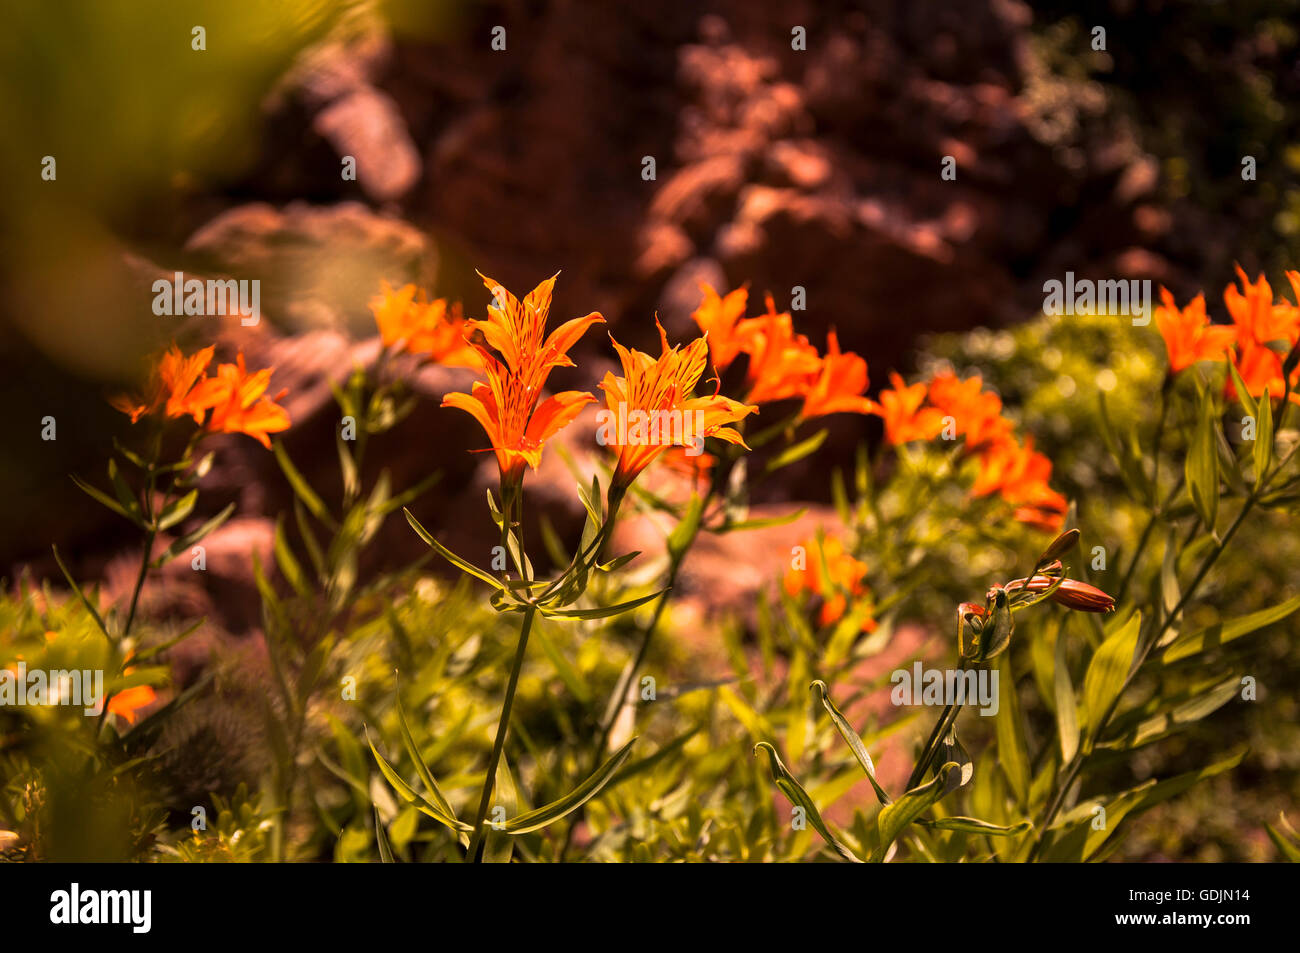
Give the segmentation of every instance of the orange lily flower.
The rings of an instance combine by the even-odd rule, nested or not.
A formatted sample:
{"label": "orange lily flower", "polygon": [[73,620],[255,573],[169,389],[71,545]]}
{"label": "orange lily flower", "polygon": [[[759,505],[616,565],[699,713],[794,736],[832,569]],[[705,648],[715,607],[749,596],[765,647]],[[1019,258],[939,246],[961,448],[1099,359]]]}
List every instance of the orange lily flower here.
{"label": "orange lily flower", "polygon": [[231,433],[242,433],[252,437],[270,449],[269,434],[287,430],[291,421],[286,410],[277,403],[288,391],[283,390],[273,398],[264,397],[273,369],[268,367],[251,374],[247,372],[244,356],[240,351],[235,364],[224,363],[218,366],[216,376],[200,382],[191,395],[193,406],[201,408],[212,407],[212,415],[206,427],[212,432]]}
{"label": "orange lily flower", "polygon": [[[809,565],[804,569],[787,569],[783,581],[784,590],[792,597],[802,592],[809,592],[823,599],[818,618],[820,626],[832,625],[842,618],[848,606],[848,596],[859,597],[870,592],[865,582],[868,566],[847,552],[841,540],[828,536],[819,543],[815,538],[805,542],[803,546]],[[877,628],[877,621],[868,618],[861,629],[867,633]],[[820,557],[817,551],[820,545]]]}
{"label": "orange lily flower", "polygon": [[879,402],[872,405],[871,411],[884,419],[886,440],[892,445],[898,445],[917,440],[929,440],[938,435],[943,427],[943,415],[938,409],[931,407],[922,408],[927,392],[927,385],[921,381],[908,387],[901,376],[892,371],[889,378],[894,389],[881,391]]}
{"label": "orange lily flower", "polygon": [[[1262,397],[1266,388],[1272,397],[1280,397],[1285,389],[1282,373],[1283,358],[1268,347],[1252,340],[1239,342],[1233,363],[1252,397]],[[1225,390],[1230,396],[1237,397],[1235,383],[1230,377],[1225,384]]]}
{"label": "orange lily flower", "polygon": [[741,332],[744,336],[744,348],[750,355],[748,374],[749,391],[746,400],[755,404],[772,402],[805,395],[822,368],[821,358],[805,336],[794,334],[790,313],[777,313],[773,299],[769,294],[766,300],[768,310],[765,315],[742,322]]}
{"label": "orange lily flower", "polygon": [[996,393],[983,390],[982,376],[978,375],[962,380],[950,371],[943,371],[933,377],[928,384],[928,400],[944,417],[952,417],[955,422],[957,435],[965,437],[967,450],[976,451],[984,449],[1008,437],[1012,428],[1011,422],[1001,416],[1002,402]]}
{"label": "orange lily flower", "polygon": [[144,396],[118,396],[110,399],[111,405],[129,416],[133,424],[143,416],[164,410],[167,417],[176,418],[189,415],[198,423],[202,422],[204,407],[195,407],[191,394],[197,381],[203,376],[213,357],[215,346],[206,347],[188,357],[174,344],[161,356],[152,371],[148,394]]}
{"label": "orange lily flower", "polygon": [[151,686],[143,685],[125,689],[111,696],[107,705],[108,713],[120,716],[126,720],[129,724],[134,725],[139,717],[140,710],[152,704],[156,699],[156,692]]}
{"label": "orange lily flower", "polygon": [[623,378],[608,372],[599,386],[604,391],[607,409],[597,438],[619,454],[613,485],[626,488],[642,470],[671,446],[689,447],[702,453],[704,437],[714,437],[745,447],[741,433],[728,426],[758,409],[722,396],[691,397],[706,365],[708,343],[702,336],[684,347],[670,347],[663,327],[657,321],[663,350],[659,358],[624,347],[610,336],[622,364]]}
{"label": "orange lily flower", "polygon": [[841,353],[836,332],[832,329],[828,332],[826,355],[822,358],[820,371],[806,391],[801,416],[806,419],[836,413],[870,413],[874,403],[864,395],[869,384],[868,369],[865,359],[852,352]]}
{"label": "orange lily flower", "polygon": [[669,447],[659,460],[663,467],[690,480],[692,487],[697,490],[710,473],[717,462],[717,457],[707,453],[689,455],[684,447]]}
{"label": "orange lily flower", "polygon": [[692,317],[708,340],[711,357],[715,368],[719,373],[727,368],[743,350],[749,328],[744,320],[748,296],[747,287],[738,288],[721,297],[709,284],[701,282],[700,288],[704,296],[698,308],[692,313]]}
{"label": "orange lily flower", "polygon": [[1280,340],[1293,345],[1300,334],[1300,310],[1286,302],[1275,305],[1271,287],[1262,273],[1255,284],[1250,283],[1243,269],[1238,264],[1236,271],[1243,291],[1230,284],[1224,291],[1224,300],[1236,326],[1239,344],[1249,341],[1262,344]]}
{"label": "orange lily flower", "polygon": [[989,448],[980,458],[981,469],[971,493],[978,498],[996,492],[1006,501],[1019,507],[1015,514],[1017,519],[1045,530],[1056,530],[1062,524],[1067,506],[1064,496],[1049,487],[1052,465],[1050,459],[1033,449],[1033,440],[1031,436],[1023,446],[1010,437]]}
{"label": "orange lily flower", "polygon": [[449,306],[445,299],[426,300],[424,292],[420,291],[417,298],[415,286],[410,283],[394,291],[386,281],[381,283],[381,293],[369,303],[385,347],[397,345],[407,352],[428,357],[438,363],[448,366],[480,367],[482,363],[477,353],[465,339],[468,323],[463,317],[459,304]]}
{"label": "orange lily flower", "polygon": [[542,282],[520,302],[499,283],[480,275],[498,303],[488,308],[489,318],[467,322],[473,346],[482,358],[486,381],[475,381],[471,393],[448,393],[441,406],[459,408],[471,414],[485,429],[496,455],[503,484],[521,480],[525,467],[538,468],[545,442],[577,416],[584,404],[596,400],[589,392],[570,391],[555,394],[538,404],[546,381],[553,367],[574,366],[567,353],[592,324],[605,321],[597,311],[564,323],[547,338],[546,327],[555,277]]}
{"label": "orange lily flower", "polygon": [[1206,311],[1204,296],[1199,293],[1183,310],[1179,310],[1171,293],[1162,286],[1161,291],[1162,304],[1155,309],[1155,322],[1166,346],[1169,362],[1169,374],[1177,374],[1194,363],[1204,360],[1222,360],[1236,336],[1235,328],[1211,324]]}

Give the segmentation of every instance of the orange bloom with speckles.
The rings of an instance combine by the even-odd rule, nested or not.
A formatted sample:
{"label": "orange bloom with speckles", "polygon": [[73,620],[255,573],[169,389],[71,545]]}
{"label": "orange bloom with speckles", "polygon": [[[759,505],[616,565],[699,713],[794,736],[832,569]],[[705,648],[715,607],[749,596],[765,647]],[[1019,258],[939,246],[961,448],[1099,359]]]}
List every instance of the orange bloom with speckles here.
{"label": "orange bloom with speckles", "polygon": [[546,329],[555,277],[543,281],[521,302],[497,282],[480,274],[496,301],[488,310],[488,319],[468,321],[471,342],[482,360],[485,379],[474,383],[471,393],[448,393],[441,406],[459,408],[471,414],[483,426],[496,455],[503,484],[521,480],[526,467],[538,468],[545,442],[575,418],[585,404],[596,400],[590,393],[575,391],[561,392],[540,401],[549,372],[556,367],[574,366],[567,353],[592,324],[605,321],[597,311],[566,322],[547,337]]}
{"label": "orange bloom with speckles", "polygon": [[740,433],[728,426],[758,409],[716,394],[702,397],[692,396],[707,363],[707,343],[700,337],[684,347],[670,347],[664,329],[658,323],[662,349],[659,358],[624,347],[610,336],[622,364],[622,378],[608,372],[599,386],[604,391],[607,409],[599,416],[598,440],[619,454],[613,484],[626,487],[647,466],[671,446],[687,448],[698,455],[703,453],[703,439],[713,436],[730,443],[745,446]]}
{"label": "orange bloom with speckles", "polygon": [[371,300],[370,305],[385,347],[395,346],[412,354],[423,356],[447,366],[481,367],[482,363],[478,354],[466,340],[467,323],[458,304],[451,305],[444,299],[427,300],[424,291],[417,292],[412,283],[394,291],[387,282],[382,282],[380,294]]}
{"label": "orange bloom with speckles", "polygon": [[879,402],[872,405],[872,412],[883,418],[887,442],[895,446],[917,440],[931,440],[941,432],[943,425],[943,414],[935,407],[922,407],[926,400],[927,385],[922,381],[908,387],[897,372],[889,374],[893,390],[883,390],[879,396]]}
{"label": "orange bloom with speckles", "polygon": [[[813,538],[802,545],[805,567],[787,569],[783,581],[785,591],[793,597],[805,591],[821,598],[822,603],[819,613],[819,625],[832,625],[844,616],[850,598],[860,598],[870,592],[865,582],[868,566],[845,551],[842,541],[834,537],[827,537],[820,542]],[[877,626],[875,619],[867,619],[862,626],[862,631],[873,631]]]}

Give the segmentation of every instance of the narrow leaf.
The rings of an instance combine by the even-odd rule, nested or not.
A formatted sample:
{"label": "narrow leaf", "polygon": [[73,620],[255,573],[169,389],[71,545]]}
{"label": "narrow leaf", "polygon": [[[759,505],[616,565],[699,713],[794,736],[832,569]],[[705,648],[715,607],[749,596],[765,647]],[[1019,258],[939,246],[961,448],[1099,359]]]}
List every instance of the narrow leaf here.
{"label": "narrow leaf", "polygon": [[551,803],[508,820],[504,827],[505,832],[511,834],[523,834],[542,828],[572,812],[596,795],[606,786],[630,755],[632,746],[637,739],[633,738],[622,747],[581,784],[571,792]]}

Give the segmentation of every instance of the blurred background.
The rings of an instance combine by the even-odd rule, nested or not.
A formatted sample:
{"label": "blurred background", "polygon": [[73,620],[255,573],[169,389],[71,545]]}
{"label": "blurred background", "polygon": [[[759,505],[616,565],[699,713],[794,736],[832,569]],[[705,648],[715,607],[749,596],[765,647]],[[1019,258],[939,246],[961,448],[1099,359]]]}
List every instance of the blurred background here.
{"label": "blurred background", "polygon": [[[767,290],[784,310],[796,285],[807,292],[800,328],[820,347],[829,328],[868,360],[876,389],[889,369],[912,370],[924,335],[1014,327],[1039,316],[1048,277],[1149,278],[1185,299],[1203,288],[1214,312],[1236,262],[1277,282],[1300,258],[1300,4],[1283,0],[1118,0],[1089,4],[1003,0],[872,2],[730,0],[669,4],[340,0],[124,2],[9,0],[0,37],[0,175],[0,392],[11,426],[0,470],[0,576],[49,575],[51,542],[68,552],[76,572],[112,588],[127,577],[134,532],[76,491],[67,474],[95,472],[130,425],[103,398],[138,381],[142,356],[174,339],[245,350],[251,366],[273,365],[295,423],[285,443],[316,486],[337,478],[329,381],[375,352],[368,301],[382,281],[415,283],[479,316],[487,300],[476,267],[520,294],[557,271],[556,319],[600,310],[621,342],[650,347],[656,312],[675,340],[690,332],[701,280],[724,290],[749,283],[753,312]],[[239,516],[213,542],[209,591],[169,590],[188,612],[215,612],[230,632],[257,626],[248,553],[271,544],[271,517],[290,501],[272,458],[249,440],[231,439],[206,482],[205,507],[239,501]],[[435,465],[446,472],[428,524],[454,527],[483,458],[463,452],[483,442],[468,420],[426,401],[400,439],[374,451],[406,486]],[[260,280],[263,323],[155,316],[151,283],[172,273]],[[593,332],[552,387],[592,387],[611,359],[605,336]],[[793,467],[772,500],[827,500],[825,473]],[[829,451],[843,462],[874,423],[836,418]],[[1005,363],[1013,348],[982,350],[948,337],[949,356]],[[406,558],[420,545],[402,526],[386,556]],[[425,382],[431,392],[464,387],[465,376],[450,371]],[[58,440],[41,440],[44,417],[56,418]],[[955,180],[940,177],[945,157],[955,160]]]}

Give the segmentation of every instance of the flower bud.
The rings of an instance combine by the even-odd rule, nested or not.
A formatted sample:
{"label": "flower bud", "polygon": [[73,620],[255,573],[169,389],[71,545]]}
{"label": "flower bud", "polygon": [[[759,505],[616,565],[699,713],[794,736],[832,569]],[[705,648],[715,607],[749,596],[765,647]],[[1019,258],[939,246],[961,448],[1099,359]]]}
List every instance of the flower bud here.
{"label": "flower bud", "polygon": [[964,603],[959,609],[959,649],[962,657],[973,662],[983,662],[996,656],[1008,647],[1014,626],[1007,591],[995,585],[989,592],[986,605],[983,609],[970,603]]}
{"label": "flower bud", "polygon": [[959,605],[957,611],[959,654],[964,658],[971,658],[978,650],[978,640],[983,628],[987,613],[983,607],[971,602],[964,602]]}
{"label": "flower bud", "polygon": [[[1015,600],[1014,609],[1022,608],[1047,598],[1074,610],[1096,612],[1113,611],[1115,604],[1113,598],[1101,590],[1089,584],[1070,578],[1055,578],[1047,576],[1037,576],[1027,579],[1018,579],[1008,582],[1005,587]],[[1029,594],[1041,594],[1036,598]]]}
{"label": "flower bud", "polygon": [[1080,537],[1080,531],[1075,527],[1059,535],[1047,548],[1039,558],[1035,568],[1040,570],[1048,564],[1057,560],[1076,545]]}
{"label": "flower bud", "polygon": [[1115,607],[1115,600],[1103,591],[1089,584],[1076,580],[1066,578],[1050,597],[1055,601],[1071,609],[1092,612],[1106,612],[1113,611]]}

